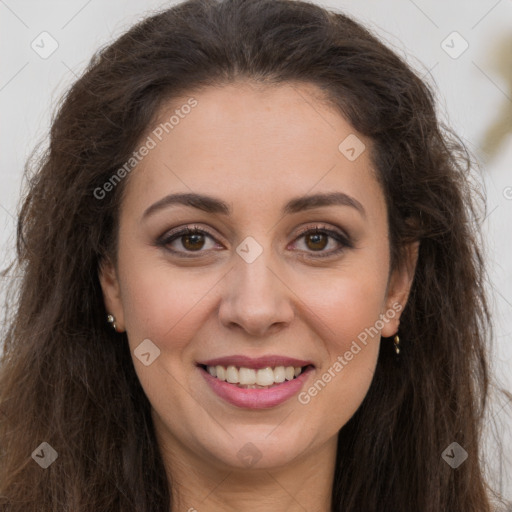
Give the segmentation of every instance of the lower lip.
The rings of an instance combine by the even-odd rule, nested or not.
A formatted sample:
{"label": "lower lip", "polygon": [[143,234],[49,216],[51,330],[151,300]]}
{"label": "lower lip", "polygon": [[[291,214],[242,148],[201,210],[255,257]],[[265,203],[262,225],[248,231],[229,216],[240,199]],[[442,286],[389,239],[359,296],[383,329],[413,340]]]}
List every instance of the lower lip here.
{"label": "lower lip", "polygon": [[218,379],[212,376],[202,367],[198,367],[201,373],[212,390],[221,398],[238,407],[254,409],[263,409],[278,406],[298,393],[314,368],[309,365],[299,376],[289,381],[286,381],[271,388],[251,389],[240,388],[237,386]]}

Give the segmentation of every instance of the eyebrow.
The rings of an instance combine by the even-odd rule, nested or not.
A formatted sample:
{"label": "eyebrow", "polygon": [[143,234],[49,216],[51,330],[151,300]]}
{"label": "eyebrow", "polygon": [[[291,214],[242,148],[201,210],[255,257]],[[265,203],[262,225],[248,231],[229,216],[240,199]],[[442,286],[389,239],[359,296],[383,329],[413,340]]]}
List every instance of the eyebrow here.
{"label": "eyebrow", "polygon": [[[227,203],[215,197],[194,193],[177,193],[168,195],[158,201],[145,210],[142,216],[142,220],[165,208],[175,205],[182,205],[198,209],[208,213],[225,215],[229,216],[232,212],[231,206]],[[287,202],[283,208],[282,214],[291,214],[307,210],[328,206],[346,206],[354,208],[366,219],[366,213],[364,207],[358,200],[342,192],[334,192],[330,193],[321,193],[296,197]]]}

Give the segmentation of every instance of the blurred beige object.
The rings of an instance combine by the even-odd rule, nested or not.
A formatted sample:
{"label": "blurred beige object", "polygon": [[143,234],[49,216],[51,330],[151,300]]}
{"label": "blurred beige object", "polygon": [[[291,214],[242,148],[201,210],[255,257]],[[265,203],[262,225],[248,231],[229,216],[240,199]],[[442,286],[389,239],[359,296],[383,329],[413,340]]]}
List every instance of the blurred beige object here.
{"label": "blurred beige object", "polygon": [[496,84],[503,94],[503,108],[500,109],[495,120],[489,127],[484,135],[481,145],[483,151],[490,158],[494,158],[498,152],[507,135],[512,133],[512,36],[508,36],[496,42],[496,49],[491,60],[493,68],[496,70],[498,75],[505,80],[505,87]]}

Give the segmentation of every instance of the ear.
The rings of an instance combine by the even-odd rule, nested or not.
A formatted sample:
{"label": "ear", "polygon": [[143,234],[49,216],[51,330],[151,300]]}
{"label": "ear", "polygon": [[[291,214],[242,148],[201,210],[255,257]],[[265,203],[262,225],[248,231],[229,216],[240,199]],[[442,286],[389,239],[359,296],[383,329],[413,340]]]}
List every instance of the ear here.
{"label": "ear", "polygon": [[124,313],[122,303],[118,276],[116,268],[111,262],[109,258],[105,258],[100,261],[98,275],[103,294],[104,301],[107,312],[115,317],[116,328],[117,332],[122,332],[125,330]]}
{"label": "ear", "polygon": [[419,240],[404,246],[405,256],[403,263],[393,271],[388,284],[387,294],[382,314],[386,316],[386,312],[393,311],[397,312],[393,319],[386,323],[381,332],[382,337],[392,337],[398,330],[401,312],[405,308],[413,281],[418,257],[419,245]]}

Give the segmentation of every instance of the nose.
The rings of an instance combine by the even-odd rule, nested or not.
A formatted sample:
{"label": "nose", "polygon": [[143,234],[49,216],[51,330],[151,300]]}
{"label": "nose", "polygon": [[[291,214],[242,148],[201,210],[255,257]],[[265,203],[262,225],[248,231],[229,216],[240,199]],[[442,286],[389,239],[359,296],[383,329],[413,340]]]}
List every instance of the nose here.
{"label": "nose", "polygon": [[241,329],[251,336],[260,337],[271,334],[289,325],[294,317],[293,292],[279,272],[279,267],[270,256],[270,250],[264,250],[257,259],[249,263],[236,254],[234,266],[226,276],[221,303],[219,309],[219,319],[224,326],[230,329]]}

